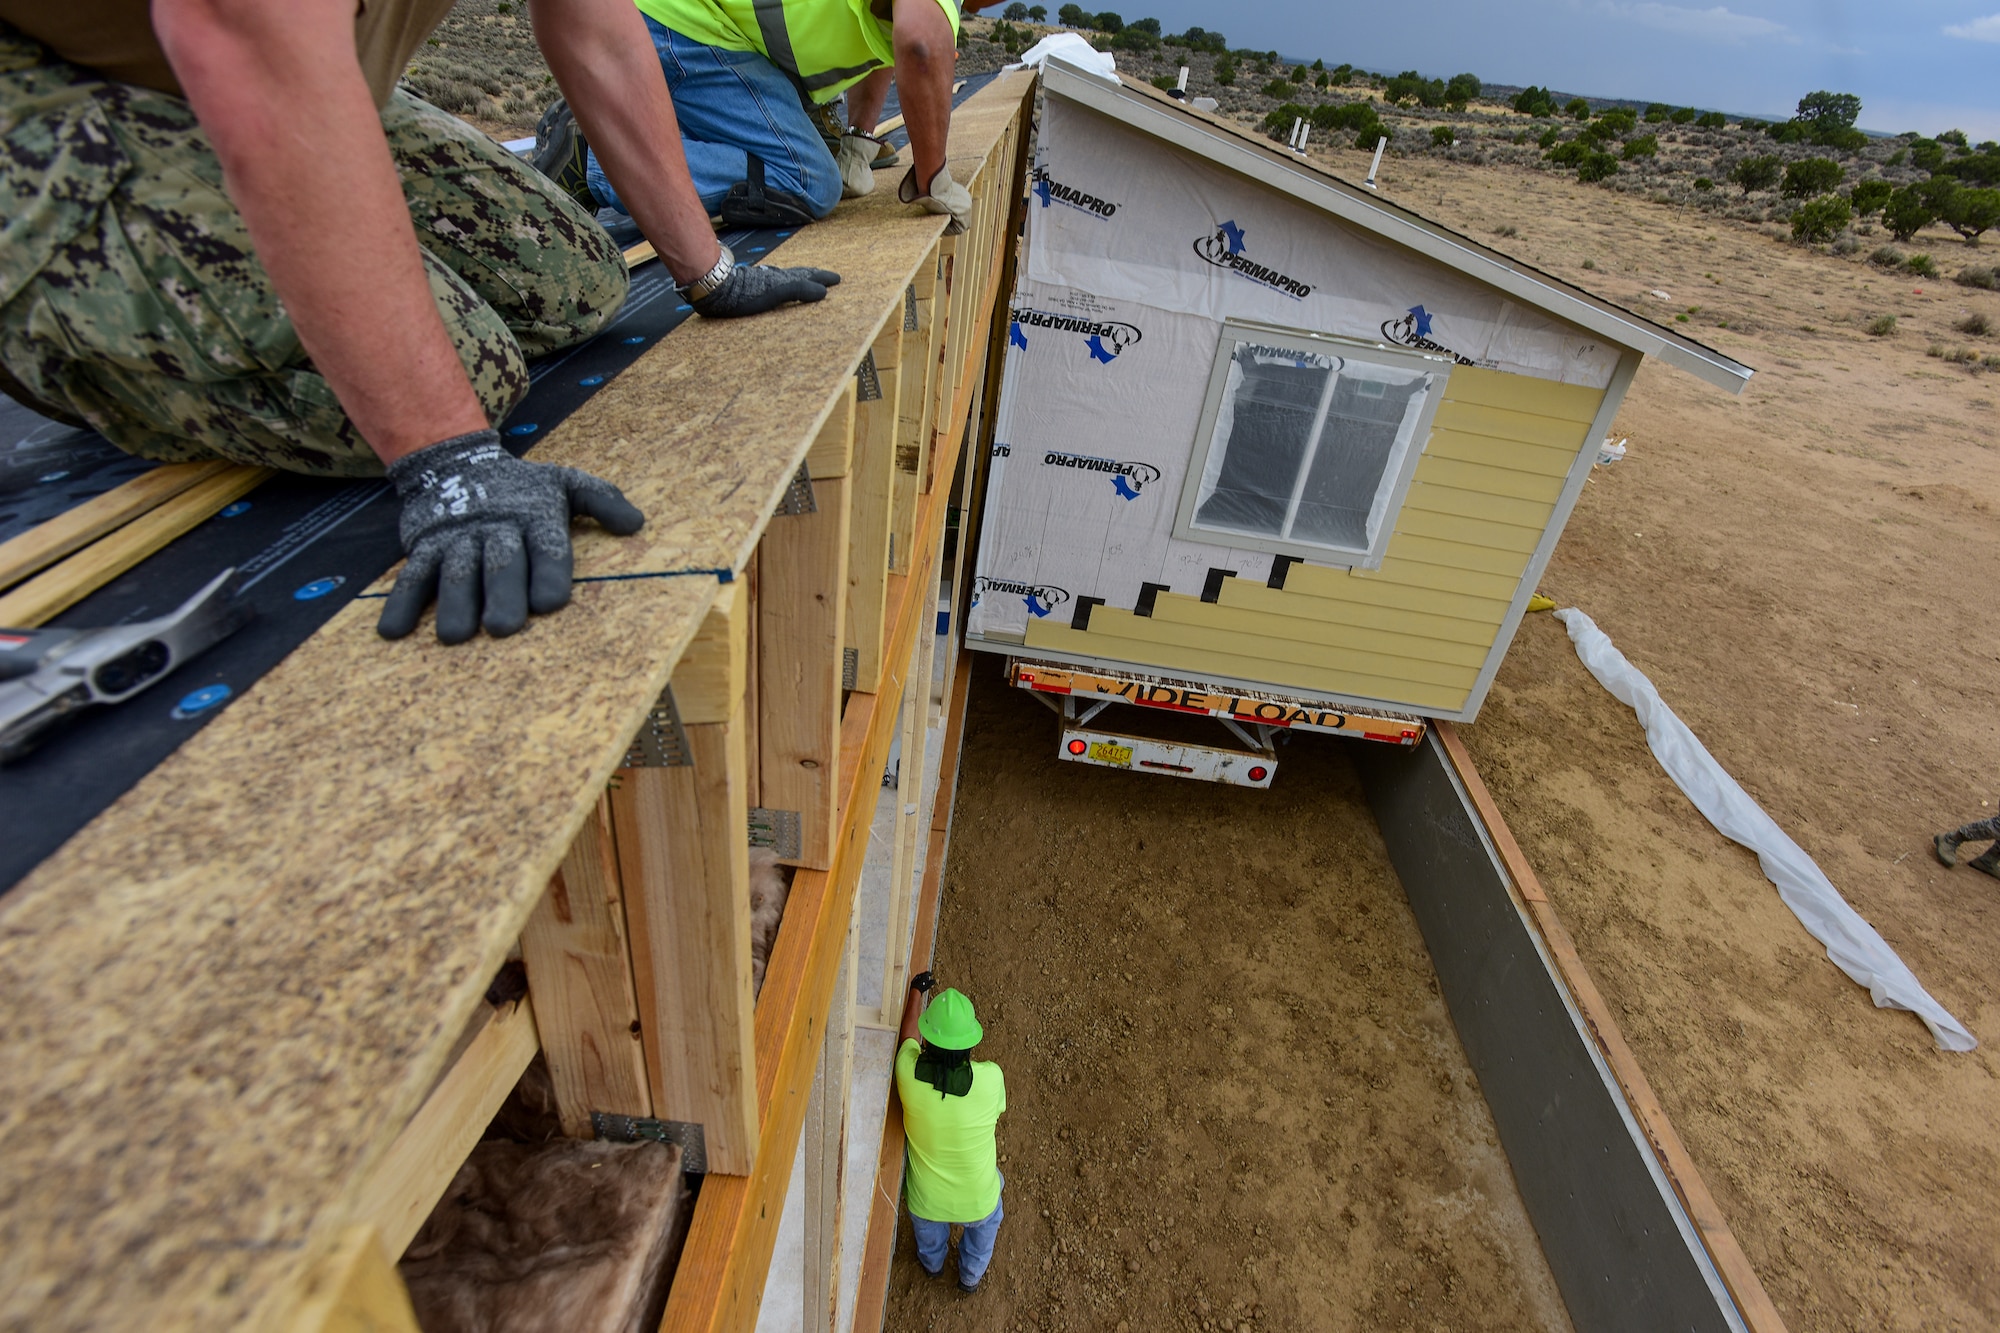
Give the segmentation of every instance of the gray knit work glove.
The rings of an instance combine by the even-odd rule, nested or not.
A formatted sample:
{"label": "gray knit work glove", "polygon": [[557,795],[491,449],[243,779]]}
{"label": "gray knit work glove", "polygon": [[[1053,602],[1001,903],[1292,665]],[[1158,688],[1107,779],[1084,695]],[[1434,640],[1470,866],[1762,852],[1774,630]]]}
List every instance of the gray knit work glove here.
{"label": "gray knit work glove", "polygon": [[513,634],[525,625],[529,612],[546,615],[569,601],[573,560],[568,524],[573,514],[588,515],[613,534],[628,535],[642,527],[645,517],[611,484],[574,468],[521,461],[507,452],[492,429],[444,440],[395,461],[386,472],[403,503],[399,531],[408,559],[385,604],[377,629],[384,638],[397,639],[412,633],[434,595],[437,601],[436,634],[441,643],[453,644],[470,640],[482,625],[495,638]]}
{"label": "gray knit work glove", "polygon": [[791,302],[814,303],[824,299],[829,288],[840,283],[840,274],[831,271],[809,267],[789,268],[739,264],[733,268],[717,290],[691,304],[697,313],[707,318],[731,318],[758,314]]}

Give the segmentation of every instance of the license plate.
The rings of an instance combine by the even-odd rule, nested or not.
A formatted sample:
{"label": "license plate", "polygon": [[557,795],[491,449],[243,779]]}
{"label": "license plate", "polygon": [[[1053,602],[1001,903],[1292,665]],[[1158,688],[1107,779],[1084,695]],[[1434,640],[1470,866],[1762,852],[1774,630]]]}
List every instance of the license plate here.
{"label": "license plate", "polygon": [[1132,747],[1105,742],[1091,742],[1087,756],[1094,761],[1126,767],[1130,767],[1133,760],[1133,751]]}

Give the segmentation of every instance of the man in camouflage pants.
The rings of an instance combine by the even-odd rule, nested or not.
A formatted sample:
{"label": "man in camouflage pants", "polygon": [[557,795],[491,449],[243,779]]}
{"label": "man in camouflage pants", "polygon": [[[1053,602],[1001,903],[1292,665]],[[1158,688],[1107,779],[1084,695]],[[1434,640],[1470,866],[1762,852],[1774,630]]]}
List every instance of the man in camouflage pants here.
{"label": "man in camouflage pants", "polygon": [[[0,197],[13,224],[0,254],[0,351],[0,389],[47,416],[94,428],[129,454],[173,462],[216,458],[323,476],[381,476],[383,466],[306,355],[223,183],[220,165],[186,100],[151,89],[103,80],[0,27],[0,123],[18,125],[0,162]],[[381,113],[435,302],[489,420],[501,420],[528,390],[527,360],[588,338],[618,312],[627,292],[627,273],[615,242],[580,206],[487,136],[399,87]],[[99,128],[110,133],[100,152],[89,141]]]}
{"label": "man in camouflage pants", "polygon": [[[440,640],[509,634],[570,599],[572,518],[588,516],[615,533],[634,533],[644,518],[610,482],[567,468],[518,460],[500,445],[494,426],[527,391],[527,359],[588,337],[614,316],[628,290],[623,256],[586,210],[477,131],[394,87],[410,56],[452,5],[442,0],[0,0],[0,390],[49,416],[95,427],[125,451],[162,461],[220,458],[327,476],[387,475],[400,498],[406,563],[379,622],[385,637],[408,635],[435,597]],[[630,211],[698,314],[731,317],[824,298],[837,274],[738,265],[716,237],[689,179],[669,92],[630,0],[536,0],[535,31],[558,82],[635,207]]]}
{"label": "man in camouflage pants", "polygon": [[1953,831],[1935,834],[1934,847],[1937,858],[1944,866],[1951,867],[1958,865],[1958,850],[1961,844],[1968,841],[1996,840],[1986,851],[1966,864],[1973,868],[2000,879],[2000,816],[1969,823]]}

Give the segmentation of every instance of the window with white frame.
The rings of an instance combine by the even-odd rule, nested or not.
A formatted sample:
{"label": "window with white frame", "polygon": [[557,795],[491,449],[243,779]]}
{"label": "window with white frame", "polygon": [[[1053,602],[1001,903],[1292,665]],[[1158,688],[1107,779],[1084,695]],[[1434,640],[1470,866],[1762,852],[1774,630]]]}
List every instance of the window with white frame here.
{"label": "window with white frame", "polygon": [[1320,563],[1379,566],[1451,365],[1444,359],[1368,344],[1231,322],[1223,331],[1175,527],[1176,537],[1211,544],[1297,555]]}

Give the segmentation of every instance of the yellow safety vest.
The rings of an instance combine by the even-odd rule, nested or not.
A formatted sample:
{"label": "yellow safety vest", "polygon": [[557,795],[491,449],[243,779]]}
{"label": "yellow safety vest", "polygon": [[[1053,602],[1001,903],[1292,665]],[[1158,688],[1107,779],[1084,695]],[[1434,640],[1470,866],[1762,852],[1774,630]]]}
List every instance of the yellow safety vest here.
{"label": "yellow safety vest", "polygon": [[[636,0],[641,12],[691,40],[722,49],[759,52],[780,68],[816,103],[828,103],[875,69],[894,65],[892,24],[871,13],[871,0]],[[949,18],[955,38],[961,25],[957,0],[936,0]]]}

